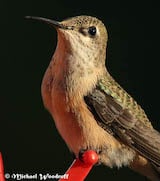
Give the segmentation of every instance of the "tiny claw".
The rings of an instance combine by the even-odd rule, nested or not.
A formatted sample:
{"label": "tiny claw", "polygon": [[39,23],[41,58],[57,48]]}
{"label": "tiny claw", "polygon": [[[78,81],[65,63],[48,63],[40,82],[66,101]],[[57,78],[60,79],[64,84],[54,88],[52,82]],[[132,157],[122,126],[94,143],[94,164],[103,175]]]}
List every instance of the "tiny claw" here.
{"label": "tiny claw", "polygon": [[78,157],[80,161],[84,162],[83,157],[84,153],[88,150],[86,149],[81,149],[79,152],[79,153]]}

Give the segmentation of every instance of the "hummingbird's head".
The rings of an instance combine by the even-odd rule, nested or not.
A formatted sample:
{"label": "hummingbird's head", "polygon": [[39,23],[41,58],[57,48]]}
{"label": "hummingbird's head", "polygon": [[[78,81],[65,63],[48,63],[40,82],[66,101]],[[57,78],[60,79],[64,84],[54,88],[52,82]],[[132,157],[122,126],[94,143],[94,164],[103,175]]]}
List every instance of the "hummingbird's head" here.
{"label": "hummingbird's head", "polygon": [[85,59],[90,61],[94,61],[96,65],[100,63],[105,63],[106,51],[106,47],[108,38],[107,31],[103,23],[98,19],[94,17],[88,16],[77,16],[75,17],[69,18],[61,22],[60,24],[67,28],[66,29],[60,28],[59,30],[63,35],[63,36],[69,43],[74,52],[78,55],[82,57],[82,59]]}
{"label": "hummingbird's head", "polygon": [[56,28],[56,29],[58,33],[58,43],[63,41],[64,46],[68,49],[74,54],[81,57],[83,59],[96,62],[94,63],[96,64],[103,63],[104,66],[105,62],[106,52],[106,47],[108,38],[107,31],[103,23],[98,19],[94,17],[88,16],[78,16],[70,18],[64,20],[60,22],[44,18],[38,17],[27,17],[27,18],[39,20],[44,22]]}
{"label": "hummingbird's head", "polygon": [[39,20],[44,22],[52,26],[57,29],[58,35],[58,41],[56,49],[53,58],[52,58],[54,66],[52,68],[55,70],[52,70],[56,81],[57,81],[62,85],[66,85],[67,89],[72,95],[73,98],[73,93],[81,95],[85,95],[95,87],[97,82],[106,72],[105,64],[107,39],[108,39],[107,31],[103,23],[98,19],[94,17],[88,16],[77,16],[75,17],[69,18],[60,22],[44,18],[36,17],[28,17],[26,18]]}

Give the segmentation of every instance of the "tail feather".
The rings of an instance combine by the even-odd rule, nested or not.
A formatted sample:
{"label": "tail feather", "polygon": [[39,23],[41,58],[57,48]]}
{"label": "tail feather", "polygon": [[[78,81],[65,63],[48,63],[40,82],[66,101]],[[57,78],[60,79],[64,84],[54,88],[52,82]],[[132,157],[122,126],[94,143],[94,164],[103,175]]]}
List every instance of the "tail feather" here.
{"label": "tail feather", "polygon": [[152,163],[145,158],[139,155],[137,155],[135,159],[133,161],[130,166],[131,169],[146,177],[147,178],[151,181],[160,181],[160,167],[155,165],[156,164],[152,165],[154,164]]}

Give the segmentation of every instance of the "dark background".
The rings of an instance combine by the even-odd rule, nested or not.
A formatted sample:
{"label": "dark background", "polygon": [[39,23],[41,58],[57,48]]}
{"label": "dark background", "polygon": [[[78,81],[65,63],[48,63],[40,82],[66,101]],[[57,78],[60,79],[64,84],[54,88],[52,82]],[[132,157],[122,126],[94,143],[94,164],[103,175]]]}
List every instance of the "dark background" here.
{"label": "dark background", "polygon": [[[159,103],[160,99],[159,90],[159,78],[160,74],[159,67],[160,56],[159,51],[160,33],[160,7],[152,1],[148,4],[146,1],[134,2],[119,2],[109,0],[103,1],[84,0],[78,1],[52,0],[45,1],[43,0],[29,0],[25,1],[19,0],[1,0],[0,5],[0,77],[0,149],[3,155],[5,170],[6,173],[38,173],[63,174],[73,160],[72,156],[64,143],[58,134],[51,117],[44,108],[42,103],[40,91],[41,81],[56,46],[56,31],[42,23],[25,20],[24,16],[28,15],[37,16],[41,16],[58,20],[77,15],[85,14],[95,16],[101,19],[107,27],[109,35],[109,39],[107,53],[107,65],[108,69],[113,76],[137,101],[144,109],[156,128],[160,130],[159,115]],[[101,166],[94,168],[89,175],[86,180],[98,180],[103,178],[106,180],[145,180],[144,178],[126,168],[118,169],[111,169]]]}

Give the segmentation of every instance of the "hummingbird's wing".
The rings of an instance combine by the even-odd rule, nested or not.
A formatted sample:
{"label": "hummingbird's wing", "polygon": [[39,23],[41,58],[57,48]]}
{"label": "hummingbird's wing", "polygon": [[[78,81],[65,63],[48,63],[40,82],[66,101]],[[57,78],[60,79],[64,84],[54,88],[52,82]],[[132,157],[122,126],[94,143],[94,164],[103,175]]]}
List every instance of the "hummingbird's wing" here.
{"label": "hummingbird's wing", "polygon": [[110,75],[106,75],[108,76],[100,80],[97,84],[96,88],[88,95],[85,98],[86,103],[93,114],[99,125],[105,129],[105,130],[110,132],[115,137],[121,141],[125,144],[131,147],[153,163],[160,167],[160,133],[153,128],[147,117],[145,113],[139,105],[134,101],[132,97],[123,90],[114,80]]}

